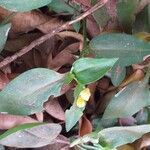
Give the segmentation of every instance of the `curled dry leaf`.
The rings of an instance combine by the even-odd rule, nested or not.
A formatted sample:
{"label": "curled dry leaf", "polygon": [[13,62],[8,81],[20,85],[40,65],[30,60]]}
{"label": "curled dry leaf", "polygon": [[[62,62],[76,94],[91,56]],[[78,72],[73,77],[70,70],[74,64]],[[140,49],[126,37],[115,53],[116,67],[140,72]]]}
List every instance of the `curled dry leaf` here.
{"label": "curled dry leaf", "polygon": [[[34,48],[36,49],[33,50],[21,57],[25,63],[26,64],[29,66],[31,66],[31,68],[34,68],[35,66],[38,67],[44,67],[48,68],[47,65],[47,61],[50,60],[51,60],[50,57],[55,49],[56,47],[56,43],[57,45],[58,41],[57,39],[53,37],[54,38],[51,38],[40,45]],[[28,64],[31,63],[33,64]]]}
{"label": "curled dry leaf", "polygon": [[135,142],[135,149],[138,150],[143,150],[143,148],[148,147],[150,144],[150,134],[148,134],[150,133],[146,134],[143,136],[141,136],[143,137],[139,139],[139,140]]}
{"label": "curled dry leaf", "polygon": [[83,48],[83,45],[84,39],[83,35],[79,33],[68,31],[63,31],[65,32],[61,32],[56,35],[58,35],[63,38],[70,37],[74,38],[80,41],[80,48],[79,46],[80,52]]}
{"label": "curled dry leaf", "polygon": [[79,124],[79,135],[82,136],[83,136],[92,132],[92,127],[93,129],[91,122],[86,118],[88,117],[84,116],[80,119]]}
{"label": "curled dry leaf", "polygon": [[118,86],[121,88],[124,87],[132,82],[142,80],[144,77],[144,72],[141,70],[139,69],[137,70],[131,75],[121,83],[122,84]]}
{"label": "curled dry leaf", "polygon": [[12,39],[8,39],[5,45],[4,49],[7,51],[14,52],[19,50],[24,47],[29,45],[32,41],[40,37],[42,34],[38,33],[27,33],[29,34],[25,34],[17,37],[18,38]]}
{"label": "curled dry leaf", "polygon": [[[40,30],[41,32],[46,33],[47,33],[52,30],[63,24],[65,22],[58,20],[60,19],[54,18],[53,18],[44,14],[39,11],[35,11],[37,10],[28,12],[20,13],[15,13],[10,20],[12,24],[11,32],[14,33],[22,33],[30,31],[35,29],[36,28]],[[1,21],[12,14],[12,12],[5,9],[1,7],[0,8],[0,19]],[[65,28],[68,29],[70,29],[70,27]]]}
{"label": "curled dry leaf", "polygon": [[[46,67],[47,69],[47,61],[50,60],[50,56],[56,48],[59,41],[59,40],[56,36],[49,39],[43,43],[38,46],[37,46],[31,51],[27,53],[15,61],[15,65],[16,63],[18,66],[15,70],[15,72],[19,73],[37,67]],[[10,39],[6,44],[5,49],[8,51],[17,51],[24,47],[25,46],[31,41],[41,36],[43,34],[37,33],[29,33],[22,35],[14,39]],[[13,48],[12,50],[12,46],[13,44]]]}
{"label": "curled dry leaf", "polygon": [[[63,25],[64,21],[57,19],[59,18],[54,18],[47,16],[49,17],[48,21],[38,26],[37,25],[37,30],[38,28],[41,32],[46,33],[47,33],[60,26]],[[72,28],[70,25],[68,28],[67,26],[65,30],[73,29]]]}
{"label": "curled dry leaf", "polygon": [[45,111],[53,117],[60,120],[64,121],[65,119],[65,115],[64,111],[60,105],[57,99],[56,98],[54,99],[50,98],[49,101],[44,104]]}
{"label": "curled dry leaf", "polygon": [[32,117],[24,116],[11,115],[5,114],[0,114],[0,129],[3,130],[9,129],[21,124],[30,123],[37,122],[37,120],[30,118]]}
{"label": "curled dry leaf", "polygon": [[78,51],[79,49],[79,44],[80,46],[79,42],[77,43],[75,43],[68,46],[62,51],[51,60],[49,59],[48,58],[47,67],[51,69],[57,70],[63,66],[64,65],[68,64],[72,64],[75,60],[75,56],[72,54]]}

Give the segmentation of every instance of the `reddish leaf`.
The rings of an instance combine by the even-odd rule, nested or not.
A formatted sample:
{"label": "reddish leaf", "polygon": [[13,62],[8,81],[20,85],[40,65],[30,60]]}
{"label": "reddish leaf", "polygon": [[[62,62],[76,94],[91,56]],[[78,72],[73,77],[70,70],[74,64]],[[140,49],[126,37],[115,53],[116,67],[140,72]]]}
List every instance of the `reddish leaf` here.
{"label": "reddish leaf", "polygon": [[54,99],[50,98],[50,100],[44,104],[45,111],[53,117],[60,120],[64,121],[65,119],[65,115],[64,111],[60,105],[57,99],[56,98]]}
{"label": "reddish leaf", "polygon": [[80,119],[79,124],[79,135],[82,136],[86,135],[87,134],[92,132],[92,127],[93,129],[91,122],[84,116]]}
{"label": "reddish leaf", "polygon": [[92,16],[88,17],[86,21],[87,25],[87,31],[91,37],[92,37],[96,36],[100,34],[100,29],[98,25]]}
{"label": "reddish leaf", "polygon": [[120,125],[123,126],[131,126],[135,125],[136,121],[136,119],[132,117],[127,117],[129,118],[119,118],[119,120],[118,120]]}
{"label": "reddish leaf", "polygon": [[73,2],[86,7],[90,7],[91,5],[89,0],[72,0]]}

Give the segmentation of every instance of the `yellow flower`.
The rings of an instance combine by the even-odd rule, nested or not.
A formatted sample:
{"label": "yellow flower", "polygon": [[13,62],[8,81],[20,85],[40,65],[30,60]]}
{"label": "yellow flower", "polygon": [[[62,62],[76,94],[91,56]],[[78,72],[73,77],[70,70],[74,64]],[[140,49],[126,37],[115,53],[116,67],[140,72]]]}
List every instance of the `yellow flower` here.
{"label": "yellow flower", "polygon": [[79,96],[86,101],[88,101],[91,95],[90,90],[89,88],[86,88],[80,92]]}
{"label": "yellow flower", "polygon": [[86,103],[86,101],[80,96],[79,96],[76,101],[76,105],[80,108],[85,107]]}
{"label": "yellow flower", "polygon": [[76,101],[76,105],[80,108],[85,107],[86,103],[89,99],[91,95],[89,88],[86,88],[80,92],[79,96]]}

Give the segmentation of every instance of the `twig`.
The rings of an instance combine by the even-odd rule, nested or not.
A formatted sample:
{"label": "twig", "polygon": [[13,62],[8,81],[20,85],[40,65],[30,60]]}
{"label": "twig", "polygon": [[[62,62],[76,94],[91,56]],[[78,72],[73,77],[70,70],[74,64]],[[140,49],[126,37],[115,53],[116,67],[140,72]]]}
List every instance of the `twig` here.
{"label": "twig", "polygon": [[62,31],[64,32],[60,32],[55,35],[58,35],[63,38],[66,37],[72,37],[80,41],[79,51],[80,49],[80,52],[83,48],[83,46],[84,40],[83,35],[75,32],[69,31]]}
{"label": "twig", "polygon": [[49,33],[32,42],[31,43],[31,44],[25,47],[18,52],[13,55],[9,57],[7,57],[2,61],[0,63],[0,68],[1,68],[7,65],[15,60],[19,57],[20,57],[28,52],[36,46],[39,45],[50,38],[51,37],[58,33],[62,31],[67,27],[77,22],[78,22],[84,18],[91,14],[95,11],[102,7],[103,6],[109,1],[107,0],[102,0],[98,2],[96,2],[98,3],[84,13],[79,16],[73,20],[69,21],[70,22],[65,23],[59,27],[55,29]]}

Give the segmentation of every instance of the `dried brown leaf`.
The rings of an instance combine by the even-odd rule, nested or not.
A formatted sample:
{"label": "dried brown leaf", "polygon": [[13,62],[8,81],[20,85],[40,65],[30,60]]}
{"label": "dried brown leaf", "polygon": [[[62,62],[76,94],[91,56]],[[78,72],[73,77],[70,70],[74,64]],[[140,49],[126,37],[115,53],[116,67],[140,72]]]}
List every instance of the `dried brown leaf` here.
{"label": "dried brown leaf", "polygon": [[62,38],[72,37],[73,38],[79,41],[80,42],[80,46],[79,49],[82,50],[83,48],[84,42],[84,38],[82,34],[70,31],[64,31],[57,34],[58,35]]}
{"label": "dried brown leaf", "polygon": [[[47,33],[52,30],[63,24],[64,22],[59,20],[59,19],[48,16],[39,11],[35,10],[33,11],[21,13],[19,12],[14,15],[10,20],[12,24],[11,33],[25,33],[29,31],[34,30],[35,28],[40,30],[41,32],[46,33]],[[1,7],[0,8],[0,19],[1,21],[12,14],[13,13]],[[70,29],[70,27],[65,28],[68,29]]]}
{"label": "dried brown leaf", "polygon": [[140,70],[137,70],[126,79],[123,81],[119,87],[121,88],[131,83],[131,82],[138,81],[142,79],[143,79],[144,75],[144,72],[143,71],[139,69]]}
{"label": "dried brown leaf", "polygon": [[147,133],[149,134],[145,134],[144,136],[141,136],[143,137],[139,139],[139,140],[135,142],[135,149],[138,150],[142,150],[144,148],[149,146],[150,144],[150,133]]}
{"label": "dried brown leaf", "polygon": [[84,116],[80,119],[79,124],[79,135],[82,136],[87,135],[85,134],[91,133],[93,128],[91,122]]}
{"label": "dried brown leaf", "polygon": [[78,51],[79,49],[79,43],[75,43],[73,44],[72,44],[68,46],[63,50],[59,53],[58,52],[58,56],[57,54],[56,57],[51,60],[49,59],[48,58],[47,67],[51,69],[57,70],[63,66],[64,65],[68,64],[72,64],[75,60],[75,56],[72,54]]}
{"label": "dried brown leaf", "polygon": [[32,41],[40,37],[42,34],[38,33],[28,33],[30,34],[25,34],[17,37],[17,38],[12,39],[8,39],[5,45],[4,49],[7,51],[14,52],[19,50],[24,47],[29,45]]}

